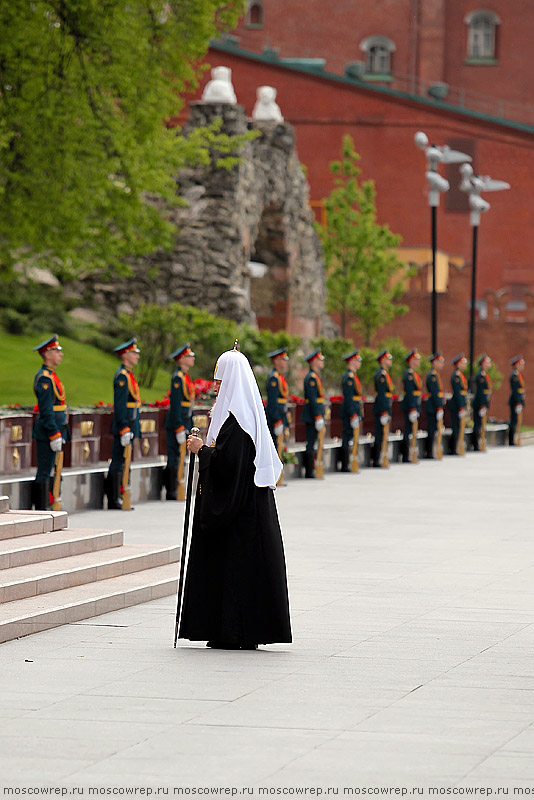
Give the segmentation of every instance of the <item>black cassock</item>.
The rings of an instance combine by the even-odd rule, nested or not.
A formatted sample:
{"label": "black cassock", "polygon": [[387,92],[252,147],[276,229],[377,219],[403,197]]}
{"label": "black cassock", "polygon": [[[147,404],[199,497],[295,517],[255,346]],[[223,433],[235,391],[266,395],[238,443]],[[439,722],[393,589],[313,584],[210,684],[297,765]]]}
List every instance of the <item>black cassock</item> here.
{"label": "black cassock", "polygon": [[257,487],[254,482],[254,467],[255,447],[251,438],[239,425],[231,413],[218,433],[215,447],[203,447],[199,453],[199,477],[179,637],[192,640],[207,640],[232,644],[260,644],[292,642],[284,551],[273,490],[267,487]]}

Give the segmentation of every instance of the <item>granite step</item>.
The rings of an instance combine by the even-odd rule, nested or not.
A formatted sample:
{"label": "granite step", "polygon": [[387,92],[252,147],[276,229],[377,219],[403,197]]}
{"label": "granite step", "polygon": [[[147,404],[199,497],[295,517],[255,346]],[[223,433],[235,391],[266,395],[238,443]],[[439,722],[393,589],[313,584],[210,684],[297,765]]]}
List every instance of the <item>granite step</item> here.
{"label": "granite step", "polygon": [[58,559],[79,554],[104,550],[114,547],[120,547],[123,543],[124,535],[122,530],[102,531],[84,529],[56,531],[3,540],[0,544],[0,570],[9,569],[35,563]]}
{"label": "granite step", "polygon": [[9,511],[9,509],[1,513],[0,518],[0,540],[11,539],[21,536],[26,536],[60,530],[67,528],[68,524],[68,512],[60,511]]}
{"label": "granite step", "polygon": [[[6,641],[97,616],[116,610],[176,593],[179,567],[177,563],[166,565],[58,591],[6,603],[0,604],[0,642]],[[170,629],[169,637],[173,636]]]}
{"label": "granite step", "polygon": [[0,603],[10,602],[123,575],[142,571],[172,563],[178,560],[181,547],[152,547],[144,545],[124,545],[119,547],[20,566],[0,571]]}
{"label": "granite step", "polygon": [[9,502],[9,497],[7,496],[3,495],[1,496],[0,497],[0,513],[8,512],[10,507]]}

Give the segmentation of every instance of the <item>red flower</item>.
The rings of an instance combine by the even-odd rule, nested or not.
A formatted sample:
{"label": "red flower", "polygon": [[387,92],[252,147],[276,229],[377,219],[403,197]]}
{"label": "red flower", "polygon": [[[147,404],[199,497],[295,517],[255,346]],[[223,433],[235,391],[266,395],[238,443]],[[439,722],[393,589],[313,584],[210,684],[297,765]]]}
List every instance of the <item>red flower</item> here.
{"label": "red flower", "polygon": [[34,413],[39,411],[38,404],[36,403],[33,408]]}
{"label": "red flower", "polygon": [[295,395],[289,395],[289,400],[295,404],[297,405],[301,405],[305,404],[305,400],[302,398]]}
{"label": "red flower", "polygon": [[329,397],[330,402],[335,402],[335,403],[344,401],[343,400],[343,396],[341,395],[335,395]]}

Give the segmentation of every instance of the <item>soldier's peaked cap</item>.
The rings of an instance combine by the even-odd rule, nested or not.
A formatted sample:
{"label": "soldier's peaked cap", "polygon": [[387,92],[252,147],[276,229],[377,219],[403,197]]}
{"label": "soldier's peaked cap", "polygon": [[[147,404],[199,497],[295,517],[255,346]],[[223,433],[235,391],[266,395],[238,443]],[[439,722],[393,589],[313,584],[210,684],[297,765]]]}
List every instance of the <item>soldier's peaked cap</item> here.
{"label": "soldier's peaked cap", "polygon": [[320,348],[318,348],[305,357],[305,361],[309,363],[310,362],[315,358],[317,357],[321,359],[322,360],[324,360],[324,357],[321,352]]}
{"label": "soldier's peaked cap", "polygon": [[275,350],[267,354],[267,357],[272,359],[276,357],[281,357],[285,360],[289,360],[289,357],[287,353],[287,349],[285,348],[281,348],[276,350]]}
{"label": "soldier's peaked cap", "polygon": [[57,333],[52,336],[38,345],[32,349],[40,354],[50,350],[57,350],[62,351],[63,348],[59,345],[58,337]]}
{"label": "soldier's peaked cap", "polygon": [[383,349],[378,355],[376,360],[379,362],[384,358],[386,357],[388,358],[392,358],[392,354],[387,349]]}
{"label": "soldier's peaked cap", "polygon": [[137,340],[135,336],[129,340],[114,348],[114,351],[117,355],[121,355],[126,352],[131,351],[137,353],[141,352],[137,346]]}
{"label": "soldier's peaked cap", "polygon": [[454,365],[458,364],[461,360],[465,358],[465,356],[463,352],[458,354],[453,358],[451,363]]}
{"label": "soldier's peaked cap", "polygon": [[419,351],[415,348],[416,349],[413,349],[406,355],[405,360],[407,362],[413,357],[418,356],[416,357],[420,357],[420,355]]}
{"label": "soldier's peaked cap", "polygon": [[342,357],[344,361],[348,361],[358,356],[361,361],[361,357],[359,354],[359,350],[358,348],[356,349],[350,353]]}
{"label": "soldier's peaked cap", "polygon": [[512,358],[511,358],[509,363],[512,365],[517,363],[522,360],[524,358],[522,354],[517,354],[517,355]]}
{"label": "soldier's peaked cap", "polygon": [[442,351],[436,351],[435,353],[431,355],[430,360],[432,362],[440,358],[443,358],[443,354]]}
{"label": "soldier's peaked cap", "polygon": [[489,358],[488,354],[487,353],[483,353],[479,358],[477,362],[478,365],[480,366],[484,360],[484,359]]}
{"label": "soldier's peaked cap", "polygon": [[195,356],[195,352],[191,350],[189,342],[177,348],[174,352],[169,355],[169,360],[179,359],[177,358],[188,356]]}

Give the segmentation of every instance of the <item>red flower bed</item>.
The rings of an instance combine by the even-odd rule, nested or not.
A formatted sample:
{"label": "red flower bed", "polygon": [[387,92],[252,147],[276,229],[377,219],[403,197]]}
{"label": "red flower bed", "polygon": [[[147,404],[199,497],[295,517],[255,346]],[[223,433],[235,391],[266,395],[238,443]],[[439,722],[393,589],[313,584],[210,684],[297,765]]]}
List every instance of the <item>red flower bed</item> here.
{"label": "red flower bed", "polygon": [[288,399],[292,402],[297,405],[303,405],[305,404],[305,400],[303,398],[293,395],[289,395]]}

